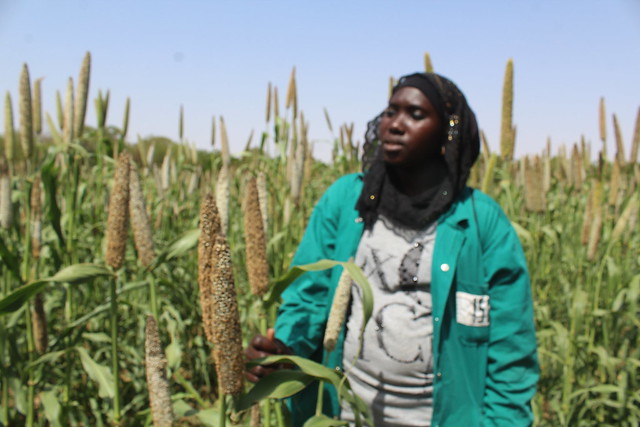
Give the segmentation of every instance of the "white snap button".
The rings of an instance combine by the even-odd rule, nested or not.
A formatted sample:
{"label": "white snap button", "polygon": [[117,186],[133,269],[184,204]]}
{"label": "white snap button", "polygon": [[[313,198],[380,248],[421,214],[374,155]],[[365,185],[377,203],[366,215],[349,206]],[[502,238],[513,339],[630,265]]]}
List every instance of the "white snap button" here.
{"label": "white snap button", "polygon": [[445,263],[440,266],[442,267],[440,267],[443,272],[445,272],[449,271],[450,268],[448,264]]}

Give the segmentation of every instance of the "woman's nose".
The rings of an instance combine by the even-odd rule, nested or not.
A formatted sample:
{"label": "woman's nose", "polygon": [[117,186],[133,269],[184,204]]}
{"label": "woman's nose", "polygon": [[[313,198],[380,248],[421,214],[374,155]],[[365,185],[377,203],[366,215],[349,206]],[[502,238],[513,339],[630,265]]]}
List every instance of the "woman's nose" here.
{"label": "woman's nose", "polygon": [[391,122],[389,128],[392,133],[397,134],[402,134],[403,132],[403,127],[402,122],[400,117],[394,117]]}

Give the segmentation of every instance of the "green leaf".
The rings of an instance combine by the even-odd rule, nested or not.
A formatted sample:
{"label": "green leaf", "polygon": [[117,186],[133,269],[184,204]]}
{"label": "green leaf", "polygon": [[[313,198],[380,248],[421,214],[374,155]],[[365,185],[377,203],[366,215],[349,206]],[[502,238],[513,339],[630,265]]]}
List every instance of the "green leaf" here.
{"label": "green leaf", "polygon": [[533,238],[530,232],[524,228],[524,227],[517,223],[511,220],[511,224],[516,232],[517,235],[522,243],[523,246],[528,247],[532,246],[533,242]]}
{"label": "green leaf", "polygon": [[307,271],[319,271],[328,269],[338,265],[345,264],[342,262],[324,259],[314,263],[293,267],[286,273],[278,279],[277,279],[267,295],[265,299],[265,305],[268,307],[277,301],[282,293],[290,284]]}
{"label": "green leaf", "polygon": [[299,356],[287,355],[275,355],[264,358],[254,360],[248,364],[249,366],[258,365],[263,365],[283,363],[296,365],[303,372],[315,378],[330,382],[332,384],[337,388],[340,384],[342,378],[341,374],[332,369],[311,360]]}
{"label": "green leaf", "polygon": [[62,351],[50,352],[45,354],[40,357],[39,358],[28,365],[28,369],[31,369],[35,367],[40,364],[47,363],[55,361],[61,356],[67,353],[67,350],[60,350]]}
{"label": "green leaf", "polygon": [[0,257],[4,263],[6,267],[20,283],[22,281],[19,268],[20,263],[18,258],[8,249],[0,235]]}
{"label": "green leaf", "polygon": [[219,418],[219,410],[215,408],[210,408],[203,410],[199,411],[195,414],[203,425],[213,427],[217,426],[217,422]]}
{"label": "green leaf", "polygon": [[288,397],[302,390],[316,378],[303,372],[284,369],[280,369],[263,378],[246,394],[241,397],[237,403],[237,410],[240,411],[246,410],[258,402],[266,398],[274,398],[278,399]]}
{"label": "green leaf", "polygon": [[98,277],[112,276],[112,272],[106,267],[102,265],[86,263],[81,263],[65,267],[49,279],[42,279],[48,281],[55,282],[76,284],[88,281]]}
{"label": "green leaf", "polygon": [[362,270],[354,262],[344,263],[344,267],[348,272],[351,277],[360,287],[362,292],[363,320],[360,335],[359,342],[363,342],[362,336],[363,336],[365,327],[371,316],[373,311],[373,295],[372,288]]}
{"label": "green leaf", "polygon": [[167,359],[167,366],[173,370],[179,368],[181,361],[181,357],[182,353],[181,348],[177,340],[174,340],[166,347],[165,352]]}
{"label": "green leaf", "polygon": [[40,279],[22,286],[0,300],[0,316],[17,310],[33,296],[43,290],[48,283],[53,282],[65,283],[66,282],[74,284],[85,282],[101,276],[109,276],[113,274],[104,266],[93,264],[77,264],[63,268],[53,276],[48,278]]}
{"label": "green leaf", "polygon": [[47,285],[47,281],[38,281],[20,287],[9,294],[0,300],[0,316],[13,312],[19,309],[33,296],[38,293]]}
{"label": "green leaf", "polygon": [[349,424],[348,422],[334,419],[323,414],[321,415],[316,415],[309,419],[304,423],[303,427],[331,427],[348,426]]}
{"label": "green leaf", "polygon": [[58,239],[61,248],[66,246],[61,224],[61,212],[58,205],[56,196],[57,190],[57,180],[56,182],[57,170],[55,167],[55,156],[49,156],[47,161],[43,165],[41,169],[41,178],[45,192],[45,203],[48,221],[52,226],[58,238]]}
{"label": "green leaf", "polygon": [[197,245],[200,231],[199,229],[194,229],[186,232],[172,243],[163,251],[159,253],[154,262],[150,268],[151,270],[155,269],[167,260],[186,254]]}
{"label": "green leaf", "polygon": [[57,397],[61,395],[60,390],[53,388],[46,391],[42,391],[40,394],[40,399],[44,408],[44,413],[46,418],[49,422],[51,426],[61,426],[60,419],[61,407]]}
{"label": "green leaf", "polygon": [[98,343],[110,343],[111,339],[107,334],[102,332],[98,333],[92,333],[86,332],[82,334],[82,337],[90,341]]}
{"label": "green leaf", "polygon": [[113,398],[115,393],[113,376],[109,368],[99,364],[92,359],[84,348],[80,347],[76,347],[76,349],[79,353],[82,365],[84,369],[92,380],[93,380],[99,385],[99,396],[103,398]]}

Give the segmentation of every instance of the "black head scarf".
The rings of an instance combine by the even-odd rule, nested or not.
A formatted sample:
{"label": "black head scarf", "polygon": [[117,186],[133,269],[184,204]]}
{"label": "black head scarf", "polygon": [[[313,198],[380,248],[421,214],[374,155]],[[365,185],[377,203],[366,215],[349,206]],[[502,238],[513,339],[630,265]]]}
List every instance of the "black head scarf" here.
{"label": "black head scarf", "polygon": [[436,219],[448,209],[465,187],[472,166],[478,156],[480,147],[479,134],[476,119],[464,96],[454,83],[444,77],[434,73],[416,73],[402,77],[393,89],[393,93],[403,87],[416,87],[427,97],[441,117],[444,130],[442,137],[442,145],[444,149],[442,173],[436,175],[428,190],[416,196],[408,196],[398,191],[389,178],[389,171],[384,162],[378,138],[378,128],[382,117],[382,113],[369,122],[365,136],[363,155],[364,186],[356,206],[367,228],[371,228],[380,213],[406,228],[421,229]]}

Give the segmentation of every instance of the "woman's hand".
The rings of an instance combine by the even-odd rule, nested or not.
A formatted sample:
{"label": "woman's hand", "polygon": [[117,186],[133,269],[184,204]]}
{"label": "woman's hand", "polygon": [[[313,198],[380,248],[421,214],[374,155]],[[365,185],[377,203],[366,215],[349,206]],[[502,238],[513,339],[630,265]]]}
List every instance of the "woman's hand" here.
{"label": "woman's hand", "polygon": [[[248,361],[273,355],[293,355],[293,351],[279,340],[275,338],[275,332],[273,328],[267,329],[267,336],[259,335],[254,336],[245,350],[245,355]],[[247,379],[254,383],[259,381],[260,379],[276,370],[291,367],[287,364],[272,364],[268,365],[256,365],[245,373]]]}

